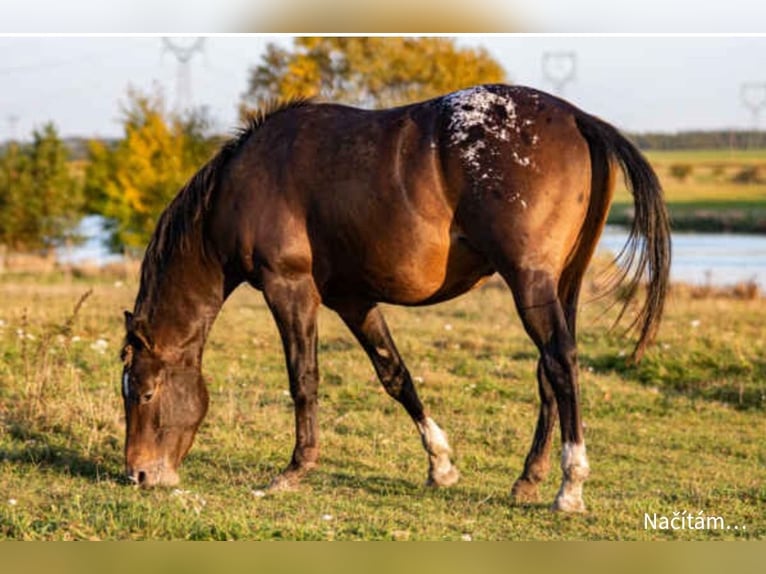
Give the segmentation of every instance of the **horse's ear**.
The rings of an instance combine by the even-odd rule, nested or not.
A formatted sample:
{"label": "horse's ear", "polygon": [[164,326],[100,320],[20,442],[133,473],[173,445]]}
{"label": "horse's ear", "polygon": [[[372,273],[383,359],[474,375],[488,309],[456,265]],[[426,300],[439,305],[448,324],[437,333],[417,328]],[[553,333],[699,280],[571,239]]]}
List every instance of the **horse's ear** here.
{"label": "horse's ear", "polygon": [[129,367],[132,365],[133,357],[134,350],[132,345],[129,343],[123,347],[121,354],[121,359],[123,362],[125,367]]}
{"label": "horse's ear", "polygon": [[133,338],[139,342],[142,346],[148,350],[153,350],[153,341],[149,335],[145,320],[141,317],[137,317],[132,313],[126,310],[124,311],[125,321],[125,327],[129,342]]}

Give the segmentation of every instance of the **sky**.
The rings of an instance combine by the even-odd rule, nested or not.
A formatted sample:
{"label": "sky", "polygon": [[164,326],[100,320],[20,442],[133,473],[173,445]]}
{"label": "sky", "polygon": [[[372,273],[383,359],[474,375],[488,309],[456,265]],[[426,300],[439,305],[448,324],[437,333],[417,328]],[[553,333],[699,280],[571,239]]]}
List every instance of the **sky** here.
{"label": "sky", "polygon": [[[752,128],[753,116],[740,100],[743,83],[766,85],[766,36],[643,36],[637,37],[591,36],[522,36],[470,35],[457,38],[460,45],[483,46],[504,66],[511,82],[553,91],[557,88],[546,75],[543,64],[544,54],[575,53],[575,77],[563,86],[564,98],[628,131],[674,131],[694,129]],[[11,137],[29,139],[32,129],[53,120],[62,136],[112,137],[121,135],[120,104],[130,86],[147,92],[159,87],[171,104],[177,100],[177,63],[173,54],[163,48],[162,37],[22,37],[4,36],[0,38],[0,142]],[[238,104],[247,86],[248,71],[257,63],[268,41],[290,45],[290,36],[247,35],[206,37],[201,54],[197,52],[190,62],[192,105],[208,107],[220,133],[236,127]],[[548,76],[556,74],[555,63],[565,67],[573,62],[570,57],[549,56]],[[750,98],[766,105],[766,87],[763,92],[751,91]],[[191,39],[177,36],[173,42],[189,46]],[[766,128],[766,107],[760,119],[760,128]]]}

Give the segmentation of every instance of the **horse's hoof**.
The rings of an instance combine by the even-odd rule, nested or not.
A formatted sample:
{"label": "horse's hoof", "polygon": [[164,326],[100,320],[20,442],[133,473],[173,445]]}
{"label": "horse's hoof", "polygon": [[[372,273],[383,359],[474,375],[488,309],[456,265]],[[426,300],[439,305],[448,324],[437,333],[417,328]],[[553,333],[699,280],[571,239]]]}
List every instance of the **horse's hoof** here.
{"label": "horse's hoof", "polygon": [[449,470],[437,473],[430,473],[426,485],[430,487],[440,488],[452,486],[458,482],[460,477],[459,471],[457,469],[454,465],[450,465]]}
{"label": "horse's hoof", "polygon": [[293,492],[298,490],[301,484],[300,477],[297,473],[284,473],[275,477],[267,488],[268,492],[274,493],[281,492]]}
{"label": "horse's hoof", "polygon": [[511,497],[516,504],[521,504],[536,503],[540,501],[540,496],[537,484],[525,479],[519,478],[514,484],[511,490]]}
{"label": "horse's hoof", "polygon": [[550,510],[571,513],[582,513],[586,512],[586,508],[582,498],[562,496],[557,496]]}

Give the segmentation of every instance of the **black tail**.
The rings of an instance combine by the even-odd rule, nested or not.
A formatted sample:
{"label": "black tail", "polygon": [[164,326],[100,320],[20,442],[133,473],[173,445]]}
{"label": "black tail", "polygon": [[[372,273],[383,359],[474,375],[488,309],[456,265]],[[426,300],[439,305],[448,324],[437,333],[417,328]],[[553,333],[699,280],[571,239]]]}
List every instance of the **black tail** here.
{"label": "black tail", "polygon": [[654,171],[638,149],[612,126],[592,116],[579,111],[576,116],[578,128],[592,148],[596,147],[603,151],[600,155],[616,159],[621,167],[629,189],[633,196],[635,213],[627,241],[617,258],[622,268],[619,283],[626,282],[627,293],[626,302],[619,315],[618,320],[622,317],[630,302],[637,294],[643,277],[648,273],[648,285],[646,298],[642,307],[628,329],[639,328],[639,336],[632,357],[636,363],[640,360],[647,346],[656,334],[662,315],[669,282],[671,249],[669,220],[660,183]]}

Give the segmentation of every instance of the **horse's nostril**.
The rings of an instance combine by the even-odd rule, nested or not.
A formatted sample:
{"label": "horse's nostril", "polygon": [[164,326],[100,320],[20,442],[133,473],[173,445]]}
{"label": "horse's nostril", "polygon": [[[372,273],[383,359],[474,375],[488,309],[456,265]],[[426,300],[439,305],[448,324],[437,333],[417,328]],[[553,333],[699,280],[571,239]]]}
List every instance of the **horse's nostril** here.
{"label": "horse's nostril", "polygon": [[147,476],[145,471],[139,471],[138,473],[137,482],[139,485],[143,485],[146,481]]}

